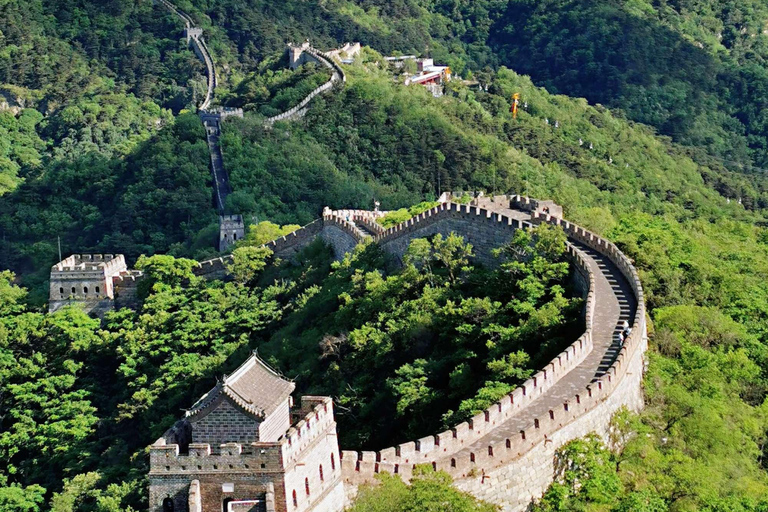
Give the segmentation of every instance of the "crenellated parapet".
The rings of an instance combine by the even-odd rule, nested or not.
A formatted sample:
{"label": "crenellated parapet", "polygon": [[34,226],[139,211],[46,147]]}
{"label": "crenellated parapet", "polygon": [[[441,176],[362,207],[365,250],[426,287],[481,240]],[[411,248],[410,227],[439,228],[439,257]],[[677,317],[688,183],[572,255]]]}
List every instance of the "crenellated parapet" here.
{"label": "crenellated parapet", "polygon": [[[443,432],[374,452],[342,451],[344,479],[349,483],[357,484],[371,480],[377,473],[384,472],[399,474],[405,479],[409,478],[415,464],[430,464],[439,469],[444,469],[456,478],[461,478],[481,461],[483,454],[470,452],[464,462],[460,452],[472,444],[491,434],[502,423],[525,414],[528,408],[554,387],[560,379],[579,366],[593,349],[592,338],[596,300],[595,293],[595,277],[585,256],[574,245],[569,245],[568,254],[577,270],[585,275],[589,284],[585,296],[584,332],[579,338],[534,375],[523,383],[505,398],[471,419]],[[519,436],[512,436],[501,441],[504,449],[490,447],[494,463],[504,464],[512,454],[517,457],[530,442],[536,441],[536,435],[549,424],[543,418],[534,420],[534,433],[521,431]],[[567,401],[562,404],[565,411],[573,411],[574,407]],[[581,405],[582,396],[578,395],[574,397],[576,404]]]}
{"label": "crenellated parapet", "polygon": [[171,503],[180,510],[198,509],[202,512],[219,512],[227,502],[240,502],[246,510],[265,510],[277,512],[341,511],[344,497],[332,399],[326,397],[304,396],[299,407],[294,407],[290,396],[294,389],[293,383],[284,379],[254,354],[230,375],[226,376],[188,410],[184,419],[178,422],[150,447],[150,489],[149,512],[165,512]]}
{"label": "crenellated parapet", "polygon": [[[594,430],[606,436],[611,413],[623,406],[635,409],[642,407],[641,381],[646,343],[645,310],[642,286],[632,262],[612,243],[561,218],[562,210],[554,203],[513,196],[478,197],[469,205],[444,203],[384,232],[375,239],[381,245],[453,230],[471,241],[484,243],[483,227],[490,225],[497,231],[505,233],[545,222],[562,228],[569,238],[568,255],[587,284],[585,296],[585,331],[580,338],[512,393],[488,409],[447,431],[375,452],[343,451],[343,473],[346,483],[353,488],[361,483],[371,481],[377,473],[388,472],[409,479],[416,464],[427,464],[451,474],[458,486],[482,498],[519,510],[544,490],[551,480],[554,450],[569,440]],[[626,313],[632,333],[622,342],[614,340],[619,321]],[[481,208],[478,204],[489,205],[497,211]],[[603,312],[598,322],[595,311],[599,308]],[[465,220],[472,225],[462,229]],[[402,242],[397,251],[408,245]]]}
{"label": "crenellated parapet", "polygon": [[100,254],[74,254],[52,266],[50,275],[49,292],[49,311],[53,312],[67,305],[74,304],[80,304],[88,312],[100,315],[111,307],[111,302],[114,297],[113,277],[127,271],[124,255]]}
{"label": "crenellated parapet", "polygon": [[[467,420],[445,431],[377,451],[337,451],[332,400],[322,397],[303,397],[301,406],[291,410],[290,427],[276,441],[245,443],[191,443],[183,452],[169,439],[184,432],[178,428],[150,449],[156,488],[176,489],[176,475],[195,480],[203,473],[230,471],[227,475],[279,475],[272,482],[276,509],[311,510],[327,500],[338,500],[338,483],[343,481],[347,494],[353,495],[358,485],[372,481],[378,473],[392,473],[409,480],[417,463],[450,473],[458,487],[516,512],[542,494],[553,478],[555,451],[566,442],[593,431],[607,437],[611,415],[623,406],[635,410],[642,408],[642,377],[647,346],[643,289],[633,263],[614,244],[562,218],[562,210],[554,203],[517,196],[475,196],[466,204],[452,203],[447,195],[441,204],[387,230],[377,223],[383,212],[325,209],[321,219],[265,245],[280,257],[289,257],[318,237],[330,244],[339,258],[369,237],[387,251],[401,258],[412,239],[454,232],[473,244],[477,261],[491,264],[492,250],[510,241],[516,231],[545,223],[561,228],[568,237],[567,252],[580,293],[584,296],[583,333],[562,352],[501,400]],[[194,273],[207,277],[226,277],[231,256],[199,263]],[[208,394],[195,411],[213,407],[223,415],[232,413]],[[218,493],[204,478],[199,479],[202,496]],[[200,422],[198,435],[210,435],[204,419]],[[257,431],[274,431],[257,418]],[[616,336],[625,328],[623,322],[630,326],[627,338]],[[305,486],[320,490],[320,495],[303,491]],[[235,394],[233,403],[250,410]],[[197,496],[196,486],[189,484],[193,496]],[[330,468],[332,479],[324,478]]]}

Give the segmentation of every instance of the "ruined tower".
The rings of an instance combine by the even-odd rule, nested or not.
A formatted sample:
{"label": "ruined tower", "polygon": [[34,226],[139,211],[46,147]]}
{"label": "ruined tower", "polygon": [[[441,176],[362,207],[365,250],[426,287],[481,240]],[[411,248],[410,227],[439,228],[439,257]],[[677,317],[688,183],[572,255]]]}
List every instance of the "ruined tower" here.
{"label": "ruined tower", "polygon": [[245,225],[242,215],[219,215],[219,251],[225,251],[236,242],[245,237]]}
{"label": "ruined tower", "polygon": [[343,509],[344,495],[332,399],[325,397],[302,397],[300,407],[294,407],[291,395],[295,385],[278,375],[254,355],[197,401],[181,420],[152,445],[150,451],[150,512],[335,512]]}

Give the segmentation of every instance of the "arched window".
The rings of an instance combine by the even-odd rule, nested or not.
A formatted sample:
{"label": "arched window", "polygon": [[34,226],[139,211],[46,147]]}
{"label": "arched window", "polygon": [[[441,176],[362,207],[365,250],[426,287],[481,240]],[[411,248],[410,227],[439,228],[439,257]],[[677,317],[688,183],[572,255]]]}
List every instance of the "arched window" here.
{"label": "arched window", "polygon": [[492,446],[488,446],[488,454],[489,456],[493,456],[493,448]]}
{"label": "arched window", "polygon": [[310,494],[310,490],[308,478],[305,478],[305,487],[306,495],[309,496]]}
{"label": "arched window", "polygon": [[95,293],[98,294],[100,293],[100,288],[101,287],[97,286],[95,288]]}
{"label": "arched window", "polygon": [[234,500],[232,499],[234,498],[225,498],[222,502],[222,512],[229,512],[229,503]]}
{"label": "arched window", "polygon": [[296,490],[293,490],[292,493],[292,499],[294,508],[298,507],[298,503]]}
{"label": "arched window", "polygon": [[62,297],[63,299],[64,295],[64,288],[62,287],[60,287],[59,290]]}
{"label": "arched window", "polygon": [[323,481],[324,481],[323,469],[322,465],[319,465],[319,475],[321,483]]}
{"label": "arched window", "polygon": [[71,289],[72,294],[75,294],[76,293],[76,289],[77,288],[73,287]]}
{"label": "arched window", "polygon": [[235,232],[233,232],[233,240],[236,241],[237,241],[237,233]]}
{"label": "arched window", "polygon": [[173,500],[169,497],[168,497],[163,500],[162,506],[163,512],[174,512],[174,504]]}
{"label": "arched window", "polygon": [[86,296],[88,293],[88,288],[89,287],[85,286],[83,288],[83,292]]}
{"label": "arched window", "polygon": [[452,458],[450,464],[452,468],[455,468],[456,466],[456,459],[454,458]]}
{"label": "arched window", "polygon": [[335,457],[333,453],[331,453],[330,457],[330,461],[332,469],[333,470],[335,470],[336,467],[335,462]]}

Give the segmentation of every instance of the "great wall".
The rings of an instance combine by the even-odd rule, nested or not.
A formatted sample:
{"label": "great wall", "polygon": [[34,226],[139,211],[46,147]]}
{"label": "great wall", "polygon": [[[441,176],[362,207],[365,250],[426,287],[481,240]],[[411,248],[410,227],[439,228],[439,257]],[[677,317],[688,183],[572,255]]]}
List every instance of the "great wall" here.
{"label": "great wall", "polygon": [[[504,511],[522,511],[543,493],[556,475],[557,450],[569,441],[594,431],[608,441],[612,415],[622,407],[635,411],[643,407],[642,381],[647,344],[643,290],[638,276],[631,262],[614,244],[561,218],[557,205],[518,196],[479,197],[464,205],[452,202],[450,194],[444,194],[438,206],[387,230],[375,222],[382,212],[325,209],[321,218],[266,245],[277,257],[288,258],[319,237],[332,248],[338,259],[368,238],[399,259],[412,239],[456,232],[473,245],[477,262],[494,265],[493,250],[510,240],[515,230],[545,223],[560,227],[568,237],[568,254],[574,268],[574,278],[585,298],[584,332],[557,357],[497,404],[447,431],[374,452],[341,451],[338,458],[345,499],[319,508],[315,499],[297,500],[292,508],[288,496],[294,483],[270,477],[272,510],[341,510],[357,492],[358,485],[373,482],[378,472],[396,474],[408,481],[416,464],[426,464],[451,474],[456,486],[484,500],[500,505]],[[180,481],[188,487],[193,479],[211,492],[210,481],[233,480],[232,474],[223,466],[198,463],[177,444],[164,440],[157,447],[165,457],[175,457],[174,465],[154,460],[150,479],[163,489],[172,484],[185,498],[192,491],[177,489]],[[116,306],[133,305],[140,274],[115,275],[113,285]],[[194,273],[209,279],[227,278],[231,255],[199,263]],[[237,456],[229,457],[228,465],[243,474],[262,478],[260,469],[249,469],[246,455],[261,447],[260,441],[240,446]],[[59,285],[58,279],[69,270],[79,272],[89,265],[72,268],[55,266],[51,282],[52,301]],[[215,459],[220,452],[218,446],[209,445],[194,452]],[[631,324],[632,332],[622,344],[617,336],[625,319]],[[322,480],[312,484],[324,489],[331,484]],[[322,423],[322,429],[335,429],[335,423]],[[163,510],[156,500],[152,512]],[[287,442],[283,435],[273,442]],[[215,510],[209,505],[201,511]]]}
{"label": "great wall", "polygon": [[[199,115],[204,126],[210,154],[210,163],[215,204],[219,214],[219,234],[218,249],[223,252],[244,235],[245,223],[242,215],[227,213],[226,199],[231,192],[228,173],[225,168],[220,144],[221,124],[228,117],[243,117],[243,110],[235,108],[210,108],[215,96],[218,79],[213,58],[203,36],[203,29],[197,26],[192,17],[167,0],[153,0],[153,3],[161,5],[184,23],[186,41],[205,66],[207,81],[206,95],[198,110]],[[265,126],[270,127],[276,122],[296,120],[304,116],[307,111],[309,103],[318,95],[330,90],[336,83],[346,83],[345,73],[333,57],[310,46],[308,41],[299,46],[288,45],[289,65],[293,69],[304,63],[312,61],[331,70],[331,78],[311,92],[298,104],[287,111],[264,120]]]}
{"label": "great wall", "polygon": [[[456,232],[473,245],[475,262],[497,265],[493,250],[511,240],[514,231],[545,223],[561,228],[568,237],[568,256],[573,265],[573,280],[584,297],[583,333],[551,362],[492,407],[446,431],[377,451],[339,450],[332,400],[326,397],[303,397],[299,407],[293,406],[293,386],[253,356],[196,403],[185,416],[150,447],[150,512],[279,512],[335,512],[345,509],[361,484],[372,483],[378,473],[391,473],[409,482],[416,465],[424,464],[449,473],[458,487],[509,512],[520,512],[541,496],[558,473],[558,449],[573,439],[595,432],[608,442],[613,414],[622,408],[637,411],[643,407],[642,383],[647,338],[643,290],[633,263],[612,243],[562,218],[562,209],[553,203],[516,196],[474,197],[469,205],[453,202],[451,194],[443,194],[439,205],[388,230],[376,222],[382,212],[325,209],[320,219],[265,245],[279,258],[288,259],[319,237],[341,258],[361,242],[372,241],[400,260],[412,239]],[[73,255],[51,268],[50,311],[75,303],[98,316],[113,308],[138,306],[137,289],[144,276],[138,271],[128,269],[123,255]],[[217,82],[213,60],[201,32],[192,19],[167,0],[155,0],[185,22],[187,41],[206,66],[208,89],[200,110],[209,145],[216,203],[220,213],[220,245],[225,248],[245,234],[242,216],[225,215],[226,196],[230,191],[219,143],[221,121],[230,116],[242,116],[242,110],[210,109]],[[335,59],[304,44],[287,48],[292,67],[312,59],[331,69],[332,77],[289,111],[264,121],[266,125],[303,116],[313,98],[347,79]],[[199,262],[193,273],[208,279],[227,279],[232,255]],[[624,321],[631,323],[631,333],[622,343],[617,336]]]}

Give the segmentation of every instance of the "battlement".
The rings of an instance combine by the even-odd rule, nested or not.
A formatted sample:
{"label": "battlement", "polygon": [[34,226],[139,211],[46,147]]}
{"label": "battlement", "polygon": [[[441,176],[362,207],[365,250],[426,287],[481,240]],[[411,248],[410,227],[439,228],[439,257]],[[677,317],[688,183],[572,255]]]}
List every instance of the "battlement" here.
{"label": "battlement", "polygon": [[[568,247],[569,257],[588,283],[585,301],[585,332],[577,341],[504,399],[466,422],[444,432],[375,452],[342,451],[342,469],[346,484],[354,485],[369,481],[379,472],[398,474],[408,481],[415,465],[426,463],[439,470],[445,470],[456,479],[472,479],[473,474],[488,474],[527,454],[535,447],[549,441],[556,432],[598,408],[617,387],[627,372],[628,366],[644,348],[645,312],[641,282],[632,263],[615,245],[580,227],[563,220],[551,212],[559,212],[551,201],[538,201],[518,196],[503,196],[491,198],[476,197],[472,202],[478,204],[484,199],[502,204],[509,198],[509,205],[531,213],[530,222],[492,212],[474,205],[461,205],[450,203],[451,195],[440,197],[446,202],[386,231],[376,239],[380,243],[399,238],[424,226],[449,217],[474,219],[473,224],[488,222],[503,229],[518,229],[545,222],[561,227],[571,240],[581,243],[606,256],[626,278],[635,295],[638,305],[632,322],[633,330],[619,350],[615,359],[603,375],[585,388],[543,414],[528,415],[527,407],[583,361],[593,348],[592,331],[597,300],[594,274],[586,256],[571,243]],[[515,423],[522,426],[518,433],[502,437],[495,433],[500,424],[509,421],[516,416]],[[550,214],[543,211],[548,206]]]}
{"label": "battlement", "polygon": [[316,440],[328,434],[329,429],[333,429],[335,436],[335,423],[332,398],[328,397],[305,396],[300,399],[302,416],[286,433],[280,441],[285,447],[284,456],[286,465],[294,463],[303,457],[303,452],[311,447]]}
{"label": "battlement", "polygon": [[103,254],[74,254],[52,266],[49,285],[49,311],[53,312],[67,305],[74,304],[80,304],[86,311],[101,314],[112,307],[109,299],[114,299],[113,278],[127,271],[127,266],[123,255]]}
{"label": "battlement", "polygon": [[76,273],[95,272],[107,275],[113,273],[117,270],[123,270],[127,268],[124,255],[102,254],[73,254],[60,262],[52,266],[51,272],[52,276],[55,275]]}
{"label": "battlement", "polygon": [[165,438],[160,438],[150,448],[150,475],[157,474],[197,474],[201,472],[219,472],[223,473],[242,472],[279,472],[284,471],[282,451],[281,443],[251,443],[246,445],[237,443],[226,443],[215,446],[205,443],[190,443],[186,453],[181,453],[178,444],[166,444]]}
{"label": "battlement", "polygon": [[[521,413],[531,404],[555,385],[559,379],[581,364],[586,356],[592,351],[592,334],[595,306],[595,278],[586,259],[580,251],[569,243],[568,254],[578,271],[585,275],[589,284],[585,299],[584,333],[574,342],[531,378],[527,380],[506,397],[481,413],[447,431],[376,452],[342,451],[342,465],[344,477],[350,482],[359,483],[361,476],[365,482],[377,473],[384,471],[409,478],[415,464],[431,463],[440,469],[444,469],[454,476],[465,475],[469,468],[458,464],[455,459],[452,464],[448,458],[490,433],[500,424]],[[495,450],[497,454],[509,453],[513,448],[513,439],[504,439],[504,450]],[[527,435],[518,441],[533,441]],[[479,454],[473,454],[472,458],[477,462]],[[572,410],[570,406],[564,405],[565,410]],[[541,423],[537,422],[539,431]]]}
{"label": "battlement", "polygon": [[207,443],[189,443],[187,451],[181,452],[179,444],[166,442],[172,437],[170,429],[150,447],[150,458],[151,474],[170,474],[174,473],[193,474],[201,472],[226,472],[241,471],[250,473],[269,472],[283,472],[302,458],[306,450],[311,449],[315,441],[328,434],[329,429],[333,429],[335,436],[335,424],[332,399],[328,397],[303,396],[298,412],[299,418],[283,436],[275,442],[229,443],[214,445]]}
{"label": "battlement", "polygon": [[538,200],[523,196],[517,195],[509,196],[511,207],[526,211],[548,215],[559,218],[563,217],[563,208],[552,201],[546,200]]}
{"label": "battlement", "polygon": [[115,308],[119,309],[124,307],[133,308],[137,307],[138,303],[138,286],[144,276],[143,272],[139,270],[126,270],[117,275],[112,277],[113,290],[115,303]]}

